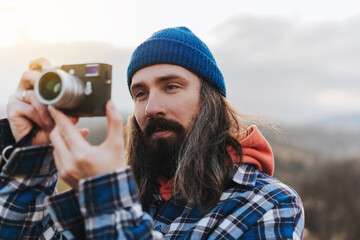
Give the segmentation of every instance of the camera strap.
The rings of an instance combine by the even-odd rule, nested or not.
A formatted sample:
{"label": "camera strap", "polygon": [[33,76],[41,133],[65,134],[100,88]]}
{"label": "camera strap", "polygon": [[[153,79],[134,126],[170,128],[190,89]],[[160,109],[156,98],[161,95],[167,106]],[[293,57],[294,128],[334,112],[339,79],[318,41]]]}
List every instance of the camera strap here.
{"label": "camera strap", "polygon": [[33,139],[36,135],[37,133],[40,129],[37,125],[34,125],[28,134],[27,134],[19,141],[13,145],[10,145],[5,148],[2,154],[2,158],[6,163],[8,159],[13,151],[13,150],[19,147],[27,146],[31,145],[31,143]]}

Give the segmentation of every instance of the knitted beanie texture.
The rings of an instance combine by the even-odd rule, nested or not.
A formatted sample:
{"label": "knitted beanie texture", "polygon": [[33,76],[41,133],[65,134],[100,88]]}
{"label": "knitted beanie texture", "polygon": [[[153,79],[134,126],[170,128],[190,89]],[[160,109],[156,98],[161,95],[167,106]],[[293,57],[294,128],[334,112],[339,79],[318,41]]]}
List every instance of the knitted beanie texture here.
{"label": "knitted beanie texture", "polygon": [[127,73],[128,87],[130,88],[133,75],[142,68],[152,65],[166,63],[181,66],[196,74],[200,77],[208,81],[218,88],[222,95],[226,97],[226,90],[223,76],[217,65],[213,56],[206,44],[202,41],[186,27],[178,27],[174,28],[167,28],[154,33],[154,34],[139,46],[135,50],[131,58]]}

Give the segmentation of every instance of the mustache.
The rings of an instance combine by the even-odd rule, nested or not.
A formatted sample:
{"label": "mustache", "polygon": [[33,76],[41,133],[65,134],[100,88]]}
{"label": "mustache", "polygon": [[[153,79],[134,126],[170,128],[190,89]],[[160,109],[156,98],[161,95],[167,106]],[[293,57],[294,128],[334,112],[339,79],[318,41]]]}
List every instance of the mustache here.
{"label": "mustache", "polygon": [[154,132],[163,130],[167,130],[175,132],[177,134],[181,134],[185,133],[185,128],[178,122],[177,121],[163,118],[150,118],[147,123],[144,130],[144,135],[149,138]]}

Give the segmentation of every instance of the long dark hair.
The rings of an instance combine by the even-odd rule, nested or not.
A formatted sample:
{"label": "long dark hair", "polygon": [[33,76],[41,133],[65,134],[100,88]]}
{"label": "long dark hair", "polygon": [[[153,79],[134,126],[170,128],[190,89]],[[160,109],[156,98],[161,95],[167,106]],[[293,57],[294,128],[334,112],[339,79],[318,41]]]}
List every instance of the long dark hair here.
{"label": "long dark hair", "polygon": [[[239,134],[247,128],[239,119],[239,115],[227,102],[217,89],[206,81],[202,80],[200,94],[200,108],[198,114],[194,117],[193,124],[187,132],[184,142],[180,148],[177,160],[177,168],[174,175],[174,189],[180,192],[187,202],[202,207],[205,211],[214,207],[219,200],[226,185],[233,176],[235,169],[230,156],[226,150],[227,147],[231,146],[236,150],[240,157],[242,157],[242,150],[238,140]],[[158,190],[158,185],[147,172],[146,164],[142,164],[144,160],[142,154],[139,150],[144,142],[142,138],[141,130],[134,116],[131,116],[126,129],[127,141],[127,155],[135,180],[139,194],[140,200],[145,210],[148,209],[149,205],[153,199],[153,193]]]}

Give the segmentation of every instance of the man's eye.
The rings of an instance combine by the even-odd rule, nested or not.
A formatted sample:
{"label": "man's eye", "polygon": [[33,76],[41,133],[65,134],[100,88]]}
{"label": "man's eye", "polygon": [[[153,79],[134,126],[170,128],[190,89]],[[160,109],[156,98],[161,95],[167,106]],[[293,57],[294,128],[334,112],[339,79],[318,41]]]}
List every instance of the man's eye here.
{"label": "man's eye", "polygon": [[144,91],[141,91],[137,92],[135,96],[137,97],[135,98],[140,98],[144,96],[145,96],[145,92]]}
{"label": "man's eye", "polygon": [[178,88],[178,86],[176,85],[168,85],[167,88],[167,90],[173,90]]}

